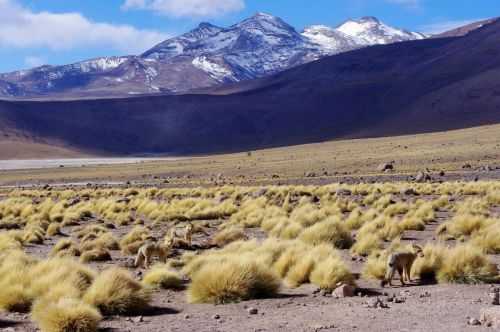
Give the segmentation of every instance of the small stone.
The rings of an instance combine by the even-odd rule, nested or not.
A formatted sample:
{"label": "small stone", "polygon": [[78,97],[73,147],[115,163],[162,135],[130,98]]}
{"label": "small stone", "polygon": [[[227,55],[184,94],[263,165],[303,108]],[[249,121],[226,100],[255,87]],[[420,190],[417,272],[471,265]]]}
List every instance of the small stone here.
{"label": "small stone", "polygon": [[409,188],[401,190],[401,194],[403,195],[410,196],[417,196],[418,194],[418,193],[415,189],[411,188]]}
{"label": "small stone", "polygon": [[219,320],[221,318],[219,314],[215,314],[212,318],[215,320]]}
{"label": "small stone", "polygon": [[352,195],[352,191],[348,189],[343,188],[339,188],[338,190],[337,188],[336,194],[339,196],[348,196]]}
{"label": "small stone", "polygon": [[468,323],[468,325],[476,326],[481,325],[481,323],[478,319],[474,318],[469,318]]}
{"label": "small stone", "polygon": [[379,298],[374,298],[376,299],[372,299],[367,303],[367,307],[370,308],[388,308],[388,305],[385,303]]}
{"label": "small stone", "polygon": [[258,313],[258,309],[256,308],[248,308],[247,310],[248,314],[253,315],[259,314]]}
{"label": "small stone", "polygon": [[406,299],[402,297],[395,297],[394,299],[394,303],[401,304],[401,303],[405,303],[406,301]]}
{"label": "small stone", "polygon": [[377,168],[378,171],[383,172],[390,171],[394,170],[394,166],[393,163],[381,163]]}
{"label": "small stone", "polygon": [[355,291],[356,291],[355,287],[352,286],[347,284],[342,284],[334,290],[333,295],[334,297],[339,298],[351,297],[355,296]]}
{"label": "small stone", "polygon": [[138,323],[143,322],[143,316],[138,316],[133,318],[132,317],[132,321],[135,323]]}
{"label": "small stone", "polygon": [[493,287],[490,292],[489,295],[489,296],[491,299],[491,304],[494,305],[500,305],[500,289],[495,287]]}
{"label": "small stone", "polygon": [[483,308],[480,312],[480,321],[482,324],[496,328],[500,327],[500,307],[496,306],[495,307]]}
{"label": "small stone", "polygon": [[185,318],[186,320],[191,318],[191,316],[187,314],[184,316],[184,320]]}
{"label": "small stone", "polygon": [[420,298],[424,298],[431,297],[431,293],[427,291],[425,292],[420,294],[419,296]]}

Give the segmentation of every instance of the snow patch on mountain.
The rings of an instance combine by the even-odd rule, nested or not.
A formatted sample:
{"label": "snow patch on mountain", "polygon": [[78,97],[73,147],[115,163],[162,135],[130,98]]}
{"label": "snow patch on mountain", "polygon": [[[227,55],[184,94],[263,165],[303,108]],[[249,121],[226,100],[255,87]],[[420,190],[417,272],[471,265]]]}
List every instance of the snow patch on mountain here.
{"label": "snow patch on mountain", "polygon": [[80,68],[82,72],[101,71],[106,71],[114,69],[118,67],[126,61],[128,60],[128,57],[103,57],[95,59],[81,62],[74,65],[76,68]]}
{"label": "snow patch on mountain", "polygon": [[348,20],[335,29],[355,39],[358,44],[365,45],[386,44],[408,40],[423,39],[426,37],[422,34],[410,32],[391,27],[373,17],[365,17],[358,20]]}
{"label": "snow patch on mountain", "polygon": [[220,65],[209,60],[205,56],[201,56],[193,59],[192,64],[197,68],[209,74],[214,80],[221,82],[229,78],[233,78],[233,75],[231,71]]}

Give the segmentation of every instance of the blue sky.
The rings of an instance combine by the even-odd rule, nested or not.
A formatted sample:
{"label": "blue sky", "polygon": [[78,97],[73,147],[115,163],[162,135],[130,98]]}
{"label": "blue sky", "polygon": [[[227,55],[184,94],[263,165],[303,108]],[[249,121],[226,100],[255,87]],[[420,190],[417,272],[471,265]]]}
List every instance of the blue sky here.
{"label": "blue sky", "polygon": [[500,15],[500,0],[494,0],[320,0],[82,0],[0,0],[0,73],[45,64],[65,64],[99,56],[138,54],[164,39],[186,32],[203,20],[222,26],[228,26],[259,11],[279,16],[299,30],[308,25],[314,24],[337,25],[346,19],[364,16],[375,16],[388,24],[416,31],[429,32],[443,31],[473,21]]}

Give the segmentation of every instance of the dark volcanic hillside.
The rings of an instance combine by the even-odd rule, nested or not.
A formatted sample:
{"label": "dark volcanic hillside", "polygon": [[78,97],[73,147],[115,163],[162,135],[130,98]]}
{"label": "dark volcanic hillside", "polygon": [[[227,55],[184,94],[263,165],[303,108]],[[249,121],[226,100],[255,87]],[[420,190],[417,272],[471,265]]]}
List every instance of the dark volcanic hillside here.
{"label": "dark volcanic hillside", "polygon": [[176,154],[233,151],[262,147],[293,144],[345,137],[382,136],[444,130],[500,122],[500,23],[496,22],[476,30],[463,37],[424,40],[373,47],[334,56],[295,68],[272,77],[238,84],[197,95],[141,97],[131,99],[91,100],[64,102],[1,102],[0,107],[0,126],[16,130],[41,139],[62,141],[69,146],[112,153],[172,153]]}

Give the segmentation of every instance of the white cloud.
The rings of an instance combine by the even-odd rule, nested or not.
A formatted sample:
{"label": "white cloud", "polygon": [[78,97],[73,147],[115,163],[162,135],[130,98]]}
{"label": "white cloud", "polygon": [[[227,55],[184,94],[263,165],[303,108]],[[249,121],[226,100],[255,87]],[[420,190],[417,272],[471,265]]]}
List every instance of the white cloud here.
{"label": "white cloud", "polygon": [[484,19],[471,19],[469,20],[447,20],[424,25],[420,27],[420,31],[421,31],[427,34],[437,34],[441,33],[461,27],[475,22],[481,21]]}
{"label": "white cloud", "polygon": [[38,67],[43,65],[47,63],[45,58],[44,57],[36,56],[29,56],[25,57],[24,61],[27,67],[31,68],[34,67]]}
{"label": "white cloud", "polygon": [[129,9],[137,9],[150,10],[160,14],[175,17],[212,17],[221,16],[233,12],[238,12],[245,8],[245,4],[244,0],[125,0],[122,8],[126,10]]}
{"label": "white cloud", "polygon": [[0,47],[25,48],[48,48],[52,50],[67,50],[91,47],[110,47],[122,52],[133,53],[138,53],[167,38],[166,34],[150,30],[141,30],[129,25],[117,25],[100,22],[94,22],[79,13],[66,13],[34,12],[22,6],[14,0],[0,0]]}

